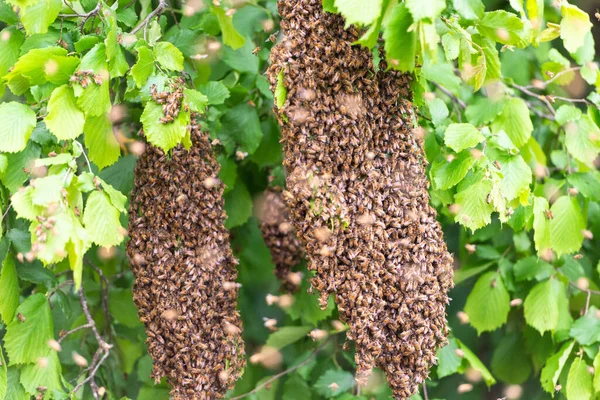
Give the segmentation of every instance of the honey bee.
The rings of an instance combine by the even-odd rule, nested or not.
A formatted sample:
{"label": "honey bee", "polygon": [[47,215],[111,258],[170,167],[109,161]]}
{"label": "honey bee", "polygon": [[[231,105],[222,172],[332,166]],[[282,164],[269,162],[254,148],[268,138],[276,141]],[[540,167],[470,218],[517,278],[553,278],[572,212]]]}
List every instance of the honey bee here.
{"label": "honey bee", "polygon": [[252,52],[253,55],[257,55],[260,52],[261,48],[259,45],[258,47],[254,48]]}

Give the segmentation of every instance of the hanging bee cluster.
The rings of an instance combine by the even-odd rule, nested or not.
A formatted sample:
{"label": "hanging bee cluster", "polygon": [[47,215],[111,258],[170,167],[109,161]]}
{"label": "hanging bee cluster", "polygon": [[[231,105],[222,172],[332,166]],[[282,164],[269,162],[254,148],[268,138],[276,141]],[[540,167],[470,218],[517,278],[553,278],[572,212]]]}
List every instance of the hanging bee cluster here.
{"label": "hanging bee cluster", "polygon": [[153,101],[158,104],[162,105],[163,117],[160,118],[160,123],[167,124],[174,121],[178,116],[182,106],[184,96],[183,92],[186,84],[182,78],[175,78],[170,83],[171,89],[163,92],[158,92],[156,85],[151,86],[151,96]]}
{"label": "hanging bee cluster", "polygon": [[240,376],[245,365],[245,355],[241,332],[241,320],[236,308],[238,292],[236,261],[231,252],[228,233],[224,225],[225,217],[222,186],[215,183],[220,168],[213,154],[207,135],[201,133],[195,121],[197,116],[192,114],[191,138],[193,144],[189,152],[179,145],[169,157],[161,150],[150,146],[140,158],[135,171],[135,184],[130,207],[130,239],[127,250],[136,279],[133,289],[134,299],[147,332],[148,350],[154,361],[152,376],[158,380],[165,375],[173,388],[172,395],[175,399],[209,399],[222,398]]}
{"label": "hanging bee cluster", "polygon": [[296,266],[301,262],[303,255],[303,251],[294,228],[289,219],[289,212],[280,191],[270,188],[265,193],[260,205],[261,208],[260,213],[261,222],[260,226],[263,238],[272,255],[272,260],[276,267],[275,272],[276,276],[282,283],[282,289],[289,292],[293,292],[297,290],[301,283],[301,274],[298,272],[293,272],[292,268]]}
{"label": "hanging bee cluster", "polygon": [[88,70],[79,70],[74,72],[72,77],[70,78],[70,82],[80,84],[84,88],[88,87],[91,82],[98,84],[96,85],[101,85],[103,81],[102,77],[99,75],[95,75],[94,71]]}
{"label": "hanging bee cluster", "polygon": [[283,39],[272,51],[269,78],[273,90],[282,83],[288,91],[285,103],[276,111],[282,128],[288,191],[284,196],[291,212],[291,219],[305,248],[310,269],[316,271],[311,286],[321,292],[320,303],[324,307],[330,294],[334,294],[341,318],[349,324],[348,338],[356,342],[357,384],[365,384],[373,367],[379,367],[385,372],[396,399],[408,399],[428,375],[430,367],[436,363],[436,351],[446,341],[447,331],[445,308],[452,283],[452,259],[447,250],[435,210],[429,205],[428,184],[425,172],[426,164],[421,145],[412,128],[413,113],[408,75],[387,70],[384,60],[375,70],[370,50],[353,45],[360,33],[353,26],[345,31],[343,18],[323,12],[320,0],[282,0],[278,2]]}

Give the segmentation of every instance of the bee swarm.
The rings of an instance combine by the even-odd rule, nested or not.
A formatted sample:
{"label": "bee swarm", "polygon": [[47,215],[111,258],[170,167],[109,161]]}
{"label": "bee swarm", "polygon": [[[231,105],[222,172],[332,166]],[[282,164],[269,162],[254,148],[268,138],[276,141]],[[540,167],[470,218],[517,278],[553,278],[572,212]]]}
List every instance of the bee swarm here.
{"label": "bee swarm", "polygon": [[203,183],[206,179],[218,176],[219,166],[213,154],[207,135],[201,133],[192,116],[191,137],[193,145],[189,151],[180,146],[172,150],[172,155],[168,156],[162,151],[150,146],[140,158],[135,171],[135,184],[130,207],[130,239],[127,250],[136,279],[133,290],[140,317],[146,328],[148,349],[154,361],[152,376],[158,381],[165,375],[173,388],[172,395],[175,399],[209,399],[222,398],[240,376],[245,365],[245,355],[241,332],[241,321],[236,307],[239,286],[235,285],[237,260],[233,257],[226,228],[221,185],[206,187]]}
{"label": "bee swarm", "polygon": [[275,110],[282,128],[289,196],[285,197],[291,212],[291,218],[307,254],[310,269],[316,271],[311,286],[321,292],[321,306],[326,306],[328,295],[334,294],[341,319],[349,324],[348,338],[356,342],[357,383],[365,384],[373,367],[379,367],[385,372],[396,399],[408,399],[428,375],[430,367],[436,363],[436,350],[446,342],[447,330],[445,307],[448,302],[447,292],[452,285],[452,259],[447,250],[435,210],[429,205],[428,184],[425,173],[426,161],[419,141],[412,132],[409,75],[386,70],[385,61],[375,71],[370,50],[352,45],[360,36],[354,26],[345,31],[343,18],[323,12],[320,0],[283,0],[278,2],[283,40],[272,51],[269,75],[272,89],[276,89],[279,72],[283,69],[283,82],[288,92],[283,108]]}
{"label": "bee swarm", "polygon": [[296,235],[296,231],[290,223],[288,210],[281,193],[269,188],[265,193],[261,205],[261,222],[260,226],[263,238],[267,246],[270,250],[273,262],[276,266],[275,273],[277,277],[282,283],[282,288],[286,291],[292,292],[298,289],[300,282],[296,279],[297,273],[292,272],[292,268],[301,262],[303,255],[303,251]]}

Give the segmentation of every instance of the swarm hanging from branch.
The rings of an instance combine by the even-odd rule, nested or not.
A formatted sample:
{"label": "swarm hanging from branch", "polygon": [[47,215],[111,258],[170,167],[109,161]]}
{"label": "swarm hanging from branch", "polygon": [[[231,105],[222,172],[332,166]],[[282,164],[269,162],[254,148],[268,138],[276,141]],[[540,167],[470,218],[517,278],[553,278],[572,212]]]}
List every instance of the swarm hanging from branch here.
{"label": "swarm hanging from branch", "polygon": [[275,273],[277,277],[282,283],[282,289],[289,292],[293,292],[297,290],[301,282],[301,277],[298,272],[293,272],[292,268],[296,266],[301,262],[303,255],[303,251],[295,230],[290,221],[289,212],[280,191],[269,188],[265,192],[260,205],[260,217],[261,221],[260,226],[263,238],[272,255],[272,260],[275,265]]}
{"label": "swarm hanging from branch", "polygon": [[222,187],[215,184],[219,169],[207,135],[201,133],[192,116],[191,136],[192,146],[189,152],[179,145],[169,157],[161,150],[151,147],[141,156],[135,171],[135,187],[132,195],[130,211],[130,239],[127,250],[136,279],[133,289],[135,302],[148,335],[148,350],[154,361],[152,376],[157,380],[165,375],[173,388],[172,395],[175,399],[209,399],[222,398],[240,376],[245,365],[244,345],[241,336],[241,320],[236,309],[238,290],[235,284],[237,260],[232,256],[223,208]]}
{"label": "swarm hanging from branch", "polygon": [[452,285],[452,259],[447,250],[435,211],[429,204],[426,162],[421,146],[412,129],[413,112],[410,97],[409,75],[387,70],[384,62],[375,70],[370,50],[352,45],[360,35],[354,27],[344,30],[344,21],[341,17],[323,12],[320,0],[283,0],[278,2],[283,39],[272,51],[269,73],[272,89],[282,93],[282,84],[287,90],[286,102],[276,112],[282,127],[288,192],[286,198],[292,218],[306,251],[310,269],[316,271],[311,285],[321,292],[320,303],[324,307],[330,294],[334,294],[341,318],[349,324],[348,338],[356,342],[357,383],[365,384],[373,367],[383,368],[396,399],[406,399],[416,392],[436,360],[436,350],[446,341],[447,329],[445,307],[448,302],[447,292]]}

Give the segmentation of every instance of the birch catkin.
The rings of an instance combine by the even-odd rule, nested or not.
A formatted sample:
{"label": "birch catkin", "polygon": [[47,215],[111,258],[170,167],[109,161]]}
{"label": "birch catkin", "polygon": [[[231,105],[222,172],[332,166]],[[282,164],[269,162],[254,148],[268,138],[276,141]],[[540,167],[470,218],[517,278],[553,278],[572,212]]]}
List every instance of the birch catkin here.
{"label": "birch catkin", "polygon": [[447,329],[445,307],[448,302],[447,292],[452,285],[452,260],[447,250],[434,210],[429,204],[426,162],[420,143],[412,131],[412,111],[409,75],[387,70],[384,62],[375,70],[370,50],[352,45],[360,35],[352,26],[345,31],[342,17],[322,12],[321,0],[279,0],[283,40],[272,51],[269,75],[273,91],[281,83],[288,89],[284,106],[276,110],[282,128],[289,195],[286,200],[291,211],[291,219],[305,248],[310,268],[316,272],[311,285],[321,292],[321,305],[325,306],[329,295],[334,294],[341,318],[349,324],[348,338],[356,342],[357,382],[364,385],[373,367],[379,367],[385,372],[396,399],[405,399],[411,396],[428,375],[429,369],[436,361],[436,350],[446,341]]}
{"label": "birch catkin", "polygon": [[213,154],[207,134],[202,133],[192,120],[191,132],[192,148],[188,151],[179,145],[169,157],[161,150],[151,147],[141,156],[135,171],[135,184],[130,207],[130,240],[127,250],[136,279],[133,289],[135,302],[148,335],[148,350],[154,361],[152,375],[157,381],[165,375],[173,388],[172,395],[175,399],[211,399],[222,398],[240,376],[245,365],[244,345],[241,336],[241,320],[236,309],[238,289],[235,284],[237,260],[233,256],[230,248],[228,232],[224,226],[223,189],[220,185],[204,185],[205,180],[217,178],[219,166]]}

